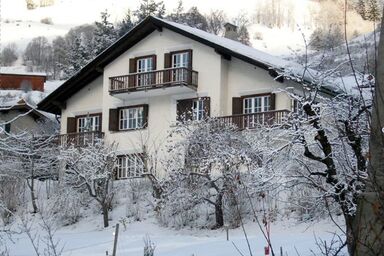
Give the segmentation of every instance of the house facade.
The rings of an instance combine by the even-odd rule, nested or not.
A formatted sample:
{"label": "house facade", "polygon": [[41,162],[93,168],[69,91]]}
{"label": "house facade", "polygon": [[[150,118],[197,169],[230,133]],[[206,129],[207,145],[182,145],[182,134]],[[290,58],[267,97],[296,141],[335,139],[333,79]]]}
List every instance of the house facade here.
{"label": "house facade", "polygon": [[219,118],[225,122],[233,123],[242,128],[255,128],[261,125],[279,123],[294,106],[292,100],[280,90],[288,87],[298,92],[302,89],[299,84],[278,78],[274,69],[286,64],[279,59],[229,39],[213,35],[197,29],[153,17],[148,17],[47,97],[37,106],[42,110],[61,115],[61,143],[84,143],[95,138],[103,137],[108,143],[117,142],[120,154],[118,178],[127,178],[137,176],[144,170],[140,156],[145,145],[151,155],[165,144],[169,130],[179,121],[188,120],[201,120],[209,116]]}

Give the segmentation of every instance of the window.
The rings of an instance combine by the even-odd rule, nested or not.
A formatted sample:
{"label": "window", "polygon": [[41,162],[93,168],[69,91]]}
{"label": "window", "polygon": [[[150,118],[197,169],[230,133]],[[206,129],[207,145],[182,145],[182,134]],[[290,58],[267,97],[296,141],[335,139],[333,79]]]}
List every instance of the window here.
{"label": "window", "polygon": [[81,132],[100,131],[101,129],[101,115],[91,115],[93,116],[89,116],[77,117],[77,132]]}
{"label": "window", "polygon": [[11,124],[9,123],[3,123],[7,121],[1,121],[0,119],[0,134],[5,133],[10,133],[11,128]]}
{"label": "window", "polygon": [[303,106],[302,103],[295,99],[292,99],[291,102],[291,111],[296,114],[300,116],[303,116],[304,112],[303,110]]}
{"label": "window", "polygon": [[271,106],[271,96],[269,95],[267,96],[258,96],[254,97],[244,98],[244,105],[243,103],[244,108],[243,113],[246,114],[256,113],[269,111]]}
{"label": "window", "polygon": [[136,67],[137,65],[137,73],[144,73],[146,74],[141,74],[137,75],[137,85],[140,86],[145,86],[153,84],[153,75],[152,73],[145,73],[150,71],[154,70],[154,57],[153,56],[149,57],[141,58],[137,59]]}
{"label": "window", "polygon": [[188,68],[189,66],[189,58],[190,60],[189,52],[187,51],[185,52],[173,53],[172,56],[172,67],[175,68],[184,67]]}
{"label": "window", "polygon": [[119,114],[119,130],[139,129],[144,127],[145,123],[144,122],[144,107],[142,106],[140,107],[132,107],[128,108],[120,109]]}
{"label": "window", "polygon": [[[243,117],[243,122],[242,127],[253,128],[254,128],[258,125],[265,124],[271,117],[271,116],[262,112],[268,112],[271,108],[271,98],[270,94],[265,96],[259,96],[244,98],[243,101],[243,113],[246,114],[254,114],[256,115],[251,115]],[[257,115],[254,113],[262,113]]]}
{"label": "window", "polygon": [[201,97],[203,98],[188,99],[178,100],[177,103],[177,120],[181,122],[194,120],[192,121],[202,120],[210,116],[210,98],[208,97]]}
{"label": "window", "polygon": [[189,68],[190,66],[190,54],[189,50],[184,52],[180,52],[174,53],[172,55],[172,68],[174,68],[172,76],[172,81],[176,81],[178,82],[183,81],[187,81],[188,75],[188,70],[179,68]]}
{"label": "window", "polygon": [[117,178],[119,179],[123,179],[135,177],[139,177],[143,174],[144,170],[144,165],[143,161],[142,156],[141,154],[132,154],[128,155],[120,156],[118,157]]}
{"label": "window", "polygon": [[206,116],[205,105],[204,107],[205,100],[203,99],[195,99],[197,100],[193,100],[192,105],[192,120],[196,121],[197,120],[203,120]]}

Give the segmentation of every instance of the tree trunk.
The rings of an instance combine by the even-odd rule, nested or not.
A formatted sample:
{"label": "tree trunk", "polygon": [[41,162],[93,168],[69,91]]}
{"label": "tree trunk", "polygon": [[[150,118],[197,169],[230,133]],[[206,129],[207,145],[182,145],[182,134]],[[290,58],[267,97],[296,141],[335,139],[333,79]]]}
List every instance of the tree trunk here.
{"label": "tree trunk", "polygon": [[222,202],[223,200],[223,194],[221,193],[219,193],[216,198],[215,207],[215,215],[216,221],[215,228],[219,228],[223,226],[224,224],[224,218]]}
{"label": "tree trunk", "polygon": [[381,29],[380,41],[378,49],[378,64],[376,68],[376,78],[374,102],[372,110],[372,116],[370,142],[370,159],[368,167],[368,174],[369,178],[366,189],[359,199],[355,225],[357,226],[358,234],[357,232],[358,240],[354,256],[383,255],[384,247],[384,159],[384,17],[383,19]]}
{"label": "tree trunk", "polygon": [[108,227],[109,225],[109,215],[108,217],[109,212],[109,208],[108,204],[103,204],[102,206],[103,218],[104,228]]}

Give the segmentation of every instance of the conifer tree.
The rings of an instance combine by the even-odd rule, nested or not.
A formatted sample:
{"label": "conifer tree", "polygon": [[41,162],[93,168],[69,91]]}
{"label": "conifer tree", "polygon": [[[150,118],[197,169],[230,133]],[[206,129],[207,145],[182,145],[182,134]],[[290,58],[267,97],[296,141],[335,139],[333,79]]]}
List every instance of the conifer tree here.
{"label": "conifer tree", "polygon": [[141,0],[141,1],[140,5],[138,9],[134,11],[134,15],[137,20],[137,22],[139,22],[144,19],[148,16],[152,15],[160,18],[164,18],[163,17],[165,13],[165,6],[163,2],[164,1],[156,2],[153,0]]}
{"label": "conifer tree", "polygon": [[367,7],[367,14],[366,18],[371,21],[375,22],[380,20],[381,18],[381,14],[378,2],[377,0],[368,0]]}
{"label": "conifer tree", "polygon": [[70,47],[68,54],[68,58],[67,59],[68,65],[64,70],[64,74],[66,78],[68,78],[85,66],[89,61],[91,59],[88,52],[83,44],[80,36],[76,36],[73,43]]}
{"label": "conifer tree", "polygon": [[110,16],[107,11],[106,9],[104,12],[101,12],[101,21],[99,21],[95,22],[96,30],[95,28],[94,43],[94,54],[97,55],[99,54],[107,48],[113,43],[115,42],[117,38],[117,34],[115,29],[113,25],[108,19]]}
{"label": "conifer tree", "polygon": [[126,33],[131,29],[133,28],[135,24],[134,23],[132,20],[131,16],[131,12],[132,11],[128,10],[125,15],[125,16],[121,22],[119,22],[117,28],[118,32],[117,32],[119,37],[123,36]]}
{"label": "conifer tree", "polygon": [[366,7],[365,0],[358,0],[358,1],[356,5],[356,10],[359,15],[360,15],[365,21],[367,17],[366,16]]}

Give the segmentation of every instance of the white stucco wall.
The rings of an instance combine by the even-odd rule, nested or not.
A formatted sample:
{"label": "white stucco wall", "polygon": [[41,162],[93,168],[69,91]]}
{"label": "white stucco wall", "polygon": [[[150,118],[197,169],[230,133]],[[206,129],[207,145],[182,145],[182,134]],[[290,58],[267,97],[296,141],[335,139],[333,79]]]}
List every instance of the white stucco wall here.
{"label": "white stucco wall", "polygon": [[65,109],[62,109],[61,118],[61,134],[67,133],[67,117],[74,117],[79,115],[83,115],[102,112],[103,104],[103,76],[100,76],[83,88],[73,96],[67,100]]}

